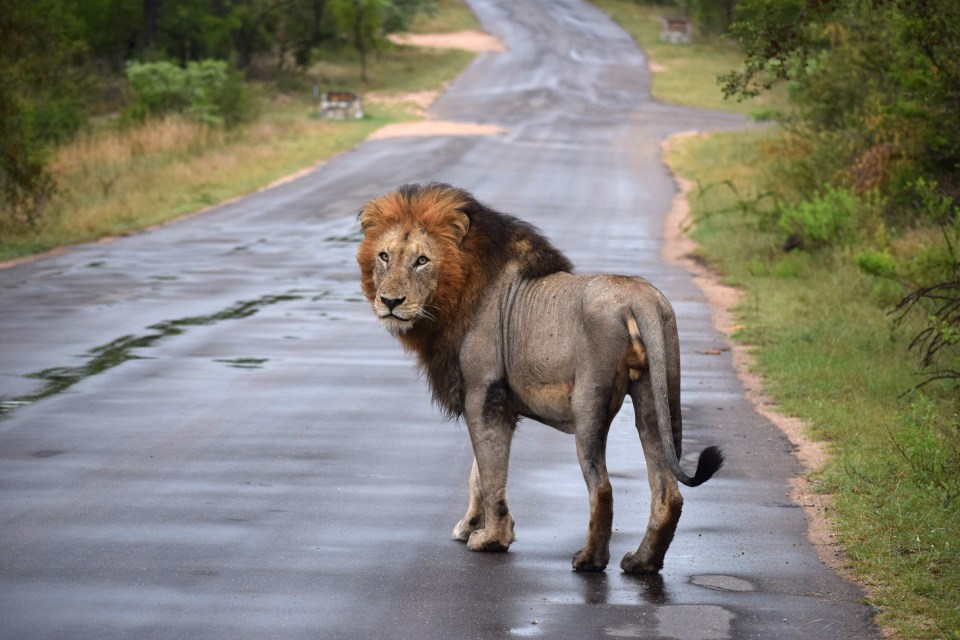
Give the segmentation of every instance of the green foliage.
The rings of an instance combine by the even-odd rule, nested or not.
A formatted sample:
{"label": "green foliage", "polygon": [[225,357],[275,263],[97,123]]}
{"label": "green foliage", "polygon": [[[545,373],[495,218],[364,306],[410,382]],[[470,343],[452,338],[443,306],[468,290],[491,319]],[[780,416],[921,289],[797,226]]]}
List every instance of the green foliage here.
{"label": "green foliage", "polygon": [[846,190],[828,187],[824,193],[809,200],[797,202],[787,202],[782,206],[778,223],[782,231],[798,239],[804,247],[814,250],[832,246],[839,246],[847,244],[852,240],[861,213],[861,204],[855,196]]}
{"label": "green foliage", "polygon": [[387,42],[386,35],[407,29],[418,12],[433,5],[432,0],[329,0],[329,7],[336,24],[345,40],[358,55],[361,69],[361,79],[366,84],[369,80],[367,71],[369,55],[383,48]]}
{"label": "green foliage", "polygon": [[361,68],[361,78],[364,82],[368,82],[367,67],[369,54],[383,47],[385,42],[384,22],[387,14],[388,0],[330,0],[330,9],[339,28],[350,45],[358,54]]}
{"label": "green foliage", "polygon": [[940,181],[947,193],[960,193],[960,110],[956,99],[960,92],[960,4],[953,0],[741,0],[732,30],[745,49],[745,67],[720,77],[727,96],[751,96],[770,88],[775,81],[789,81],[798,110],[788,123],[792,132],[807,139],[811,147],[808,182],[845,184],[857,191],[879,190],[890,197],[889,215],[902,224],[911,222],[909,211],[897,206],[918,176],[931,176]]}
{"label": "green foliage", "polygon": [[230,69],[226,62],[215,60],[190,62],[183,68],[166,61],[148,63],[130,62],[126,68],[126,77],[135,96],[134,102],[128,107],[127,116],[136,121],[142,121],[148,117],[156,117],[174,113],[183,113],[197,121],[215,126],[224,125],[232,126],[252,118],[254,113],[252,100],[238,73]]}
{"label": "green foliage", "polygon": [[86,117],[86,97],[82,89],[89,81],[82,60],[83,46],[70,37],[68,26],[57,14],[57,2],[47,0],[26,3],[15,0],[0,0],[0,228],[24,224],[35,226],[41,222],[47,204],[55,189],[54,179],[46,167],[52,145],[69,139],[82,125]]}
{"label": "green foliage", "polygon": [[677,3],[683,12],[690,15],[699,29],[704,32],[711,33],[724,33],[729,29],[733,21],[738,0],[682,0]]}
{"label": "green foliage", "polygon": [[898,272],[898,268],[897,263],[893,256],[886,249],[880,250],[875,250],[867,249],[855,258],[856,265],[866,274],[879,278],[885,278],[892,279],[896,277]]}

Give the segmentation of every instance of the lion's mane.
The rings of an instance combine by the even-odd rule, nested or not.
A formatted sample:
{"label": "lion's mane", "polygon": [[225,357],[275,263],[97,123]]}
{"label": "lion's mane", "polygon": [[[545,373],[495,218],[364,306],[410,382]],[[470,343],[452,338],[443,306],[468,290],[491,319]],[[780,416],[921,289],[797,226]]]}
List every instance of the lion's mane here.
{"label": "lion's mane", "polygon": [[[375,221],[366,231],[357,253],[363,291],[368,300],[373,301],[376,291],[373,273],[377,251],[377,239],[385,231],[399,226],[407,231],[422,227],[437,241],[441,251],[441,273],[430,303],[432,319],[424,319],[399,337],[404,348],[416,354],[418,366],[427,376],[435,403],[450,417],[461,417],[464,409],[464,389],[459,357],[460,346],[485,293],[507,265],[512,263],[517,266],[519,278],[535,278],[558,272],[572,272],[574,266],[535,227],[514,217],[494,211],[480,203],[469,193],[446,184],[406,184],[398,190],[365,203],[358,217]],[[458,211],[467,216],[471,224],[461,243],[451,232],[453,214]]]}

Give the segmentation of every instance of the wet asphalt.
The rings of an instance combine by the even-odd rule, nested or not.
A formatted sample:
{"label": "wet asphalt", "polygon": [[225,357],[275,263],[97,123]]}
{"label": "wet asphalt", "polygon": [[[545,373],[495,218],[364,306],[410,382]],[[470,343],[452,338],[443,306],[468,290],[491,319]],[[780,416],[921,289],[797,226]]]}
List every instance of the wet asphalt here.
{"label": "wet asphalt", "polygon": [[[508,53],[483,53],[432,108],[433,117],[501,125],[508,131],[498,136],[406,138],[366,142],[297,180],[162,228],[0,271],[0,638],[293,638],[682,638],[871,638],[877,635],[861,591],[828,571],[806,541],[804,511],[789,500],[789,478],[801,470],[788,440],[745,401],[723,338],[713,327],[706,301],[683,269],[660,260],[663,221],[676,187],[657,155],[661,139],[677,131],[734,129],[746,125],[736,117],[659,105],[649,98],[647,61],[628,36],[596,9],[575,0],[469,0],[486,29],[504,40]],[[573,573],[569,561],[585,537],[589,506],[571,438],[534,422],[522,422],[513,450],[510,491],[518,538],[508,554],[475,554],[449,536],[465,508],[471,455],[465,425],[441,420],[408,357],[377,324],[360,292],[354,254],[360,233],[354,215],[362,202],[408,181],[442,180],[472,191],[484,202],[534,222],[584,271],[642,274],[669,295],[678,313],[683,351],[685,450],[694,453],[711,443],[724,447],[728,465],[705,486],[685,490],[684,514],[661,576],[625,577],[616,565],[641,539],[650,505],[642,455],[628,402],[611,430],[608,459],[615,500],[612,564],[603,575]]]}

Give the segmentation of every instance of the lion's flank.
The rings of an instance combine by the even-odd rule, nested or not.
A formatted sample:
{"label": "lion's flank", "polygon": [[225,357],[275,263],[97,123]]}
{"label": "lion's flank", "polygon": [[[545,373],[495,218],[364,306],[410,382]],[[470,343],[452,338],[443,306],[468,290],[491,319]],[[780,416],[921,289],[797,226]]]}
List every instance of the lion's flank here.
{"label": "lion's flank", "polygon": [[[399,227],[405,230],[422,229],[438,240],[444,251],[440,276],[431,303],[432,319],[420,322],[399,338],[405,348],[417,354],[418,365],[427,375],[434,401],[452,418],[463,414],[464,394],[459,357],[460,345],[485,292],[510,264],[515,264],[519,278],[535,278],[562,271],[570,272],[574,269],[569,260],[530,224],[488,208],[466,191],[442,183],[406,184],[365,204],[358,217],[366,235],[357,254],[362,274],[362,287],[367,298],[372,301],[376,293],[373,277],[373,266],[376,253],[376,239],[387,230]],[[458,227],[464,214],[469,222],[465,236]]]}

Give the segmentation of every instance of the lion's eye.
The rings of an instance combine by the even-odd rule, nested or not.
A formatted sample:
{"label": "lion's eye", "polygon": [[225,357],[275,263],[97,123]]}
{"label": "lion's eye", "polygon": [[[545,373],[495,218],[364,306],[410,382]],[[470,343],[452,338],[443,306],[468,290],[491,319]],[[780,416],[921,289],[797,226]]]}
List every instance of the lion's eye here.
{"label": "lion's eye", "polygon": [[425,256],[421,256],[417,259],[416,264],[418,266],[422,266],[431,261]]}
{"label": "lion's eye", "polygon": [[389,261],[389,255],[385,252],[380,252],[378,255],[379,259],[385,263]]}

